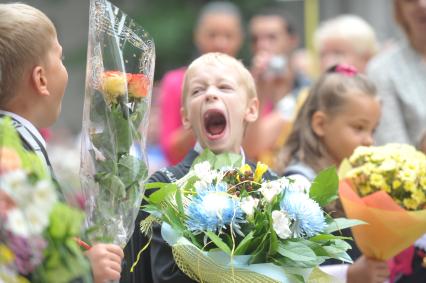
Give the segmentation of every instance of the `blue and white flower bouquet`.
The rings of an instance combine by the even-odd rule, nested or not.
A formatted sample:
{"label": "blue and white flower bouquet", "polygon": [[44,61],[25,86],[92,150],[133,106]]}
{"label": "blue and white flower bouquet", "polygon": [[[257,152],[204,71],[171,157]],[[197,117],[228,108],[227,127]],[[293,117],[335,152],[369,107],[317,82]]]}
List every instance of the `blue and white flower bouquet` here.
{"label": "blue and white flower bouquet", "polygon": [[332,219],[321,208],[337,197],[338,179],[334,167],[321,172],[312,184],[305,179],[284,177],[274,180],[266,180],[264,176],[268,169],[266,165],[258,163],[254,170],[247,164],[241,166],[241,157],[231,154],[215,155],[206,149],[198,158],[187,175],[173,183],[153,183],[147,185],[147,189],[158,189],[147,197],[147,204],[143,209],[151,214],[141,224],[141,231],[149,235],[154,222],[162,223],[162,236],[171,246],[175,260],[180,269],[190,277],[200,282],[329,282],[334,280],[316,268],[326,260],[332,258],[347,262],[352,262],[346,251],[351,247],[345,240],[351,239],[330,234],[338,230],[358,224],[361,222],[345,219]]}

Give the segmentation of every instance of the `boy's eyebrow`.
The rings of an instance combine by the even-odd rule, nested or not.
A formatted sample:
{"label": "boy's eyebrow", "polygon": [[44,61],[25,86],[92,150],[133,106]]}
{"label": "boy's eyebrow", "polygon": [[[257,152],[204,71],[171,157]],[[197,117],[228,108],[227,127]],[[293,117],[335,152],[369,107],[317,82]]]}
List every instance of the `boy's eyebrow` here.
{"label": "boy's eyebrow", "polygon": [[368,123],[372,122],[370,120],[364,117],[354,117],[353,122],[357,122]]}

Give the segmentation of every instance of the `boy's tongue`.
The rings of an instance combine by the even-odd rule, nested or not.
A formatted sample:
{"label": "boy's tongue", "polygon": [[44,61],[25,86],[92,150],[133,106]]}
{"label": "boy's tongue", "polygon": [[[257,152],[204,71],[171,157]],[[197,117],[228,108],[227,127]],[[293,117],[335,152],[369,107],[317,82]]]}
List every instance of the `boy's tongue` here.
{"label": "boy's tongue", "polygon": [[215,138],[219,138],[224,131],[226,127],[226,119],[222,112],[221,112],[217,110],[208,110],[204,115],[204,123],[206,131],[210,137]]}

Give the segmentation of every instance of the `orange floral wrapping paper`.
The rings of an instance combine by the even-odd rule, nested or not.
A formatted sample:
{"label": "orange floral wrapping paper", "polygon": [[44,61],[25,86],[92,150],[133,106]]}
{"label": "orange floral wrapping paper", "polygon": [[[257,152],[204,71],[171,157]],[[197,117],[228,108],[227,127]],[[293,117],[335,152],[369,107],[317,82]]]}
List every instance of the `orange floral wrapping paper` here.
{"label": "orange floral wrapping paper", "polygon": [[388,260],[414,243],[422,234],[426,233],[426,210],[412,211],[407,211],[399,206],[386,192],[382,191],[377,192],[365,197],[360,197],[347,179],[340,182],[339,195],[347,217],[364,221],[369,224],[356,226],[352,228],[353,234],[357,245],[364,255],[381,260]]}

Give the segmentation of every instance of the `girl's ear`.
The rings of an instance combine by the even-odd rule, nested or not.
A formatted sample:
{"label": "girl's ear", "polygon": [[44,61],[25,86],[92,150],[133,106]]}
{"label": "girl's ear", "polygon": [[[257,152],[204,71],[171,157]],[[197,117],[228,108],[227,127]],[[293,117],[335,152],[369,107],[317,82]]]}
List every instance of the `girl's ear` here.
{"label": "girl's ear", "polygon": [[38,65],[33,68],[31,75],[31,84],[34,88],[36,92],[40,95],[44,96],[48,96],[49,92],[47,86],[47,79],[45,73],[45,71],[43,67]]}
{"label": "girl's ear", "polygon": [[191,129],[191,125],[189,119],[189,118],[184,108],[185,107],[181,107],[180,111],[182,119],[182,126],[183,124],[184,129],[188,130]]}
{"label": "girl's ear", "polygon": [[314,132],[317,136],[322,137],[325,135],[325,126],[327,118],[326,114],[322,111],[316,111],[312,116],[311,123],[311,127]]}
{"label": "girl's ear", "polygon": [[245,121],[250,122],[254,122],[258,119],[259,111],[259,101],[257,98],[253,98],[249,100],[246,110],[245,117]]}

